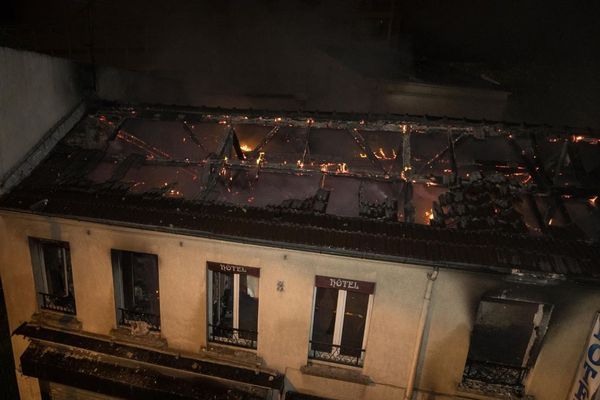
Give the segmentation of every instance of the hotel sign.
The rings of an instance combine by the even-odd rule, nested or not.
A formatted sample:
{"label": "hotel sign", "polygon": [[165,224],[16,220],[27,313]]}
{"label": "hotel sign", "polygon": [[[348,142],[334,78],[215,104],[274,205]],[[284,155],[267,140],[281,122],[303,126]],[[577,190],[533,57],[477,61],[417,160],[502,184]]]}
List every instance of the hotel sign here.
{"label": "hotel sign", "polygon": [[341,290],[351,291],[369,294],[373,294],[374,292],[375,283],[341,278],[321,276],[315,276],[315,287],[331,288]]}
{"label": "hotel sign", "polygon": [[216,272],[227,273],[232,273],[245,274],[254,276],[259,277],[260,275],[260,269],[258,268],[231,264],[215,262],[208,261],[207,264],[208,269]]}
{"label": "hotel sign", "polygon": [[583,356],[578,365],[577,374],[574,380],[573,388],[569,394],[568,400],[583,400],[592,399],[597,390],[600,383],[600,314],[597,314],[595,320],[593,329],[589,337]]}

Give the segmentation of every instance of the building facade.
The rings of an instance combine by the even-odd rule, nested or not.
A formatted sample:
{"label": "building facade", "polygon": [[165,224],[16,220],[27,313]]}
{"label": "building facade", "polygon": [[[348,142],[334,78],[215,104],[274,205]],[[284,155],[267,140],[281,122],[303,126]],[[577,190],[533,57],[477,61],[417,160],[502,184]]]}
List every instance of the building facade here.
{"label": "building facade", "polygon": [[[116,187],[87,182],[87,186],[75,185],[74,174],[93,175],[106,159],[104,152],[89,169],[90,154],[67,152],[59,147],[31,176],[2,198],[0,217],[1,247],[0,270],[7,308],[21,399],[60,398],[116,398],[347,399],[485,399],[506,398],[567,399],[600,305],[600,295],[595,264],[599,249],[589,241],[457,231],[385,220],[331,216],[297,209],[246,208],[205,201],[196,209],[176,197],[181,186],[167,184],[159,196],[140,198],[115,195]],[[224,164],[240,146],[238,137],[226,136],[221,145],[233,147],[216,162],[216,182],[237,179]],[[326,194],[319,191],[311,201],[312,211],[325,196],[326,208],[335,202],[333,189]],[[140,143],[122,130],[117,132],[123,143]],[[264,161],[259,150],[248,169]],[[113,162],[116,167],[133,159],[127,155]],[[146,143],[142,147],[158,153],[157,146]],[[332,172],[337,178],[347,166]],[[75,131],[70,140],[82,142]],[[52,174],[58,180],[49,182],[46,174]]]}

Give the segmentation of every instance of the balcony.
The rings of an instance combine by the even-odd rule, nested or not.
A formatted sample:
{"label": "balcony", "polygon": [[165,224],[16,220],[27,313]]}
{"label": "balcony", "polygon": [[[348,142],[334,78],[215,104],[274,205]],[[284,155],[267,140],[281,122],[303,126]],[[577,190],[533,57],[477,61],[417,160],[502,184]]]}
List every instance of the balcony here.
{"label": "balcony", "polygon": [[41,308],[45,310],[53,311],[62,313],[66,314],[75,315],[76,311],[75,301],[74,297],[70,294],[66,296],[59,296],[47,293],[39,292],[41,299]]}
{"label": "balcony", "polygon": [[523,381],[527,373],[528,369],[524,367],[518,367],[484,361],[480,361],[468,359],[463,374],[463,384],[470,382],[475,381],[488,385],[497,385],[510,388],[512,392],[518,395],[522,395],[524,387]]}
{"label": "balcony", "polygon": [[362,367],[366,350],[359,347],[353,347],[345,345],[336,345],[329,343],[322,343],[314,341],[310,341],[309,359],[313,359],[328,362],[353,366],[358,367]]}
{"label": "balcony", "polygon": [[253,349],[257,349],[257,337],[258,333],[254,331],[215,326],[209,324],[209,341],[229,345]]}
{"label": "balcony", "polygon": [[124,326],[131,326],[131,322],[145,322],[148,326],[149,331],[160,331],[160,315],[149,313],[119,308],[119,325]]}

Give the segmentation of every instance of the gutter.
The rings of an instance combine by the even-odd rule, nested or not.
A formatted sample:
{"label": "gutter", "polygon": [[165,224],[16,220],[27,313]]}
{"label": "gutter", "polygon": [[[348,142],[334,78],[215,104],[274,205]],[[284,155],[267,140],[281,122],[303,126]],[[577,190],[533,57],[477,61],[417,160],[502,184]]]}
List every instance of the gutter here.
{"label": "gutter", "polygon": [[431,297],[433,289],[433,285],[438,275],[439,269],[436,267],[433,271],[427,274],[427,279],[428,279],[426,288],[418,326],[416,336],[416,340],[411,363],[406,391],[405,392],[404,400],[411,400],[413,396],[417,370],[419,359],[422,353],[422,344],[425,331],[425,327],[429,314],[431,303]]}

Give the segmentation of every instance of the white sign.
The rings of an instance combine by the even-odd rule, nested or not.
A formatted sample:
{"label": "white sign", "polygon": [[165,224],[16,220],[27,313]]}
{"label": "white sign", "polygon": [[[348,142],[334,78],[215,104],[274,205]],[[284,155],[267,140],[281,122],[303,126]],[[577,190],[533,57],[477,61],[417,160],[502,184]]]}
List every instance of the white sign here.
{"label": "white sign", "polygon": [[578,366],[577,374],[574,381],[573,387],[569,395],[568,400],[585,400],[593,398],[600,384],[600,314],[597,314],[592,332],[591,333],[583,356]]}

